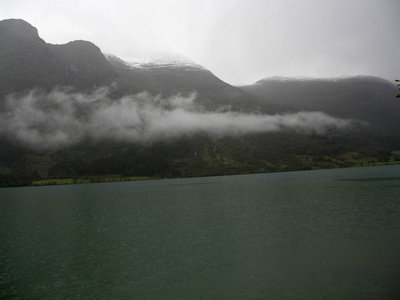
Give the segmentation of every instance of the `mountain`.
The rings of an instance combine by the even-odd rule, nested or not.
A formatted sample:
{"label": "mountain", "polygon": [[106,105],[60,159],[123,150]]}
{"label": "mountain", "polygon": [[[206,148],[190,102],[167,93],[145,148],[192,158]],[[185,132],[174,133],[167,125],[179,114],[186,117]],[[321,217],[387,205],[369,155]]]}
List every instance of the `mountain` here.
{"label": "mountain", "polygon": [[[74,41],[61,45],[50,44],[41,39],[36,28],[22,20],[0,20],[0,187],[55,183],[61,178],[82,182],[92,182],[146,178],[206,176],[313,169],[395,163],[400,163],[400,119],[396,86],[380,78],[366,76],[326,79],[265,78],[249,86],[235,87],[221,80],[210,71],[189,59],[176,54],[166,53],[131,58],[126,61],[112,55],[104,55],[96,45],[87,41]],[[188,97],[195,92],[196,97]]]}
{"label": "mountain", "polygon": [[267,109],[272,105],[276,108],[272,113],[282,113],[290,111],[319,111],[324,112],[332,116],[343,118],[351,118],[367,122],[375,128],[383,131],[387,133],[397,134],[400,130],[400,109],[399,102],[395,98],[397,90],[394,84],[381,78],[370,76],[357,76],[353,77],[344,77],[323,79],[313,78],[289,78],[275,77],[262,79],[251,85],[239,87],[258,99],[262,108]]}
{"label": "mountain", "polygon": [[163,53],[150,56],[137,58],[129,63],[111,55],[104,56],[100,49],[91,42],[78,40],[62,45],[55,45],[49,44],[39,37],[37,29],[23,20],[11,19],[0,21],[0,97],[11,93],[24,91],[39,87],[47,89],[57,86],[72,86],[79,90],[89,89],[97,86],[108,85],[114,82],[119,85],[119,95],[135,93],[146,91],[167,96],[179,93],[188,94],[195,91],[198,95],[197,101],[209,109],[215,109],[219,106],[225,105],[227,109],[239,110],[240,109],[253,110],[257,109],[257,102],[245,92],[222,81],[205,68],[177,54]]}

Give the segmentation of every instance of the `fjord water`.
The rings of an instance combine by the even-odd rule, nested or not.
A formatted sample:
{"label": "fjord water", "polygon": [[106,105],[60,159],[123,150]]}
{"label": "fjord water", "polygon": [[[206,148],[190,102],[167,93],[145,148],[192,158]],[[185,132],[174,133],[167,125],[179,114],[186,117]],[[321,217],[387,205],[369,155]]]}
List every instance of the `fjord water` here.
{"label": "fjord water", "polygon": [[400,165],[390,166],[233,176],[134,182],[0,189],[0,298],[5,299],[398,299],[400,293]]}

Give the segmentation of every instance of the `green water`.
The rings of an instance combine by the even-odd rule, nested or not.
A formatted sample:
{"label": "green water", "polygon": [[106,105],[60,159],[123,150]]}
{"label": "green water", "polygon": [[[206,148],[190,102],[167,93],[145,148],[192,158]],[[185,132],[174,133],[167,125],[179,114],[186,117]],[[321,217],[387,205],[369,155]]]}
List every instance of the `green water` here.
{"label": "green water", "polygon": [[400,299],[400,165],[391,166],[219,177],[134,182],[0,189],[0,299]]}

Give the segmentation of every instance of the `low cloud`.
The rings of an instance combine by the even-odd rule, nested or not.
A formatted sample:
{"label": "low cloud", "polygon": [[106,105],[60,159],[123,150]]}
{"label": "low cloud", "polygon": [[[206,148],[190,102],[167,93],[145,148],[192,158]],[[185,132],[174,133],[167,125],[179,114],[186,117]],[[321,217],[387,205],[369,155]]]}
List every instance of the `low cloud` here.
{"label": "low cloud", "polygon": [[289,114],[273,115],[250,114],[235,112],[216,112],[204,111],[196,103],[196,93],[186,96],[177,95],[167,98],[141,93],[116,99],[109,97],[109,88],[100,88],[88,94],[79,93],[63,88],[59,88],[47,93],[42,91],[34,90],[22,97],[11,95],[7,97],[1,105],[0,120],[0,134],[15,139],[32,148],[39,150],[56,149],[75,144],[87,138],[96,140],[107,139],[119,141],[150,142],[170,139],[202,132],[218,137],[289,130],[293,130],[302,133],[313,133],[322,135],[331,130],[343,130],[352,126],[355,121],[335,118],[320,112],[300,112]]}

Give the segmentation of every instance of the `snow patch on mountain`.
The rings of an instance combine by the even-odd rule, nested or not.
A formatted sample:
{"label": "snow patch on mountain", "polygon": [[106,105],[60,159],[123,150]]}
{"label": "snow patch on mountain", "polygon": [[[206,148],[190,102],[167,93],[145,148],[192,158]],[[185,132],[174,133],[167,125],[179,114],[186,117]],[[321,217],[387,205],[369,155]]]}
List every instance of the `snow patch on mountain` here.
{"label": "snow patch on mountain", "polygon": [[155,53],[149,53],[143,54],[141,53],[133,55],[125,59],[126,64],[131,68],[148,69],[186,69],[190,70],[197,69],[203,69],[205,68],[186,57],[180,54],[165,52],[159,52]]}

